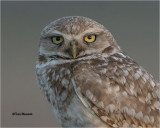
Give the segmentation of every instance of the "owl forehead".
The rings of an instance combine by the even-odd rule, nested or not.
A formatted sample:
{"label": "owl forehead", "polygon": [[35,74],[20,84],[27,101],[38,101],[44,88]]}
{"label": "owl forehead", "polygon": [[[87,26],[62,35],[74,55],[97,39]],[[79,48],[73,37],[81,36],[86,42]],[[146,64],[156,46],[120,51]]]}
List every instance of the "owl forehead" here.
{"label": "owl forehead", "polygon": [[94,31],[92,32],[99,30],[103,29],[103,30],[105,29],[103,25],[100,24],[95,21],[85,17],[75,16],[77,17],[66,17],[62,18],[50,23],[49,25],[44,28],[43,32],[46,33],[51,33],[57,31],[64,34],[71,35],[77,35],[81,34],[85,31],[89,31],[87,32]]}

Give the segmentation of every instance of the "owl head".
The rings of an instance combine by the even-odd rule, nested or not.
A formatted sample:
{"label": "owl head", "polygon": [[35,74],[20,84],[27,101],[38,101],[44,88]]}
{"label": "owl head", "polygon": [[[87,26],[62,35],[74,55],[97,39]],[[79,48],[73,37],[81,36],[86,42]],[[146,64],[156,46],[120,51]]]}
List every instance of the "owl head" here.
{"label": "owl head", "polygon": [[103,51],[106,48],[113,47],[111,48],[117,49],[119,48],[116,42],[110,33],[104,26],[100,24],[95,21],[85,17],[77,16],[67,16],[69,17],[64,17],[52,22],[43,29],[41,35],[39,43],[39,55],[42,55],[46,57],[54,57],[64,59],[75,59],[86,56],[99,53]]}

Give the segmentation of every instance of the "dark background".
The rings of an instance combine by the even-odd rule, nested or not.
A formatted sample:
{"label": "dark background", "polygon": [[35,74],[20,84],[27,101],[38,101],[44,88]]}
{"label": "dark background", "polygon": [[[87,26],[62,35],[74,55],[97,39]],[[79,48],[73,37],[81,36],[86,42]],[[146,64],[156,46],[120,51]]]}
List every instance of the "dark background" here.
{"label": "dark background", "polygon": [[[91,18],[104,25],[113,35],[118,43],[124,51],[154,76],[158,79],[159,66],[159,31],[159,2],[128,2],[124,1],[118,2],[105,1],[101,2],[83,2],[85,1],[77,2],[58,2],[54,1],[24,2],[1,2],[2,20],[1,19],[2,30],[2,87],[1,89],[2,93],[1,108],[2,114],[2,126],[12,126],[16,127],[21,126],[35,126],[39,127],[59,126],[51,111],[51,107],[41,91],[38,87],[36,82],[35,71],[36,60],[38,52],[38,48],[37,46],[41,30],[50,22],[64,16],[78,15]],[[33,114],[32,116],[13,116],[12,112],[29,112]]]}

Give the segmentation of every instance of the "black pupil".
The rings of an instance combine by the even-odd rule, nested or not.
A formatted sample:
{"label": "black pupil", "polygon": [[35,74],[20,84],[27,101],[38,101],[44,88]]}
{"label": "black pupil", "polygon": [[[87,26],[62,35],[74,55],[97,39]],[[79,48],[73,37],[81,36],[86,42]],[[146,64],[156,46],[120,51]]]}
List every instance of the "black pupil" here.
{"label": "black pupil", "polygon": [[92,39],[91,35],[88,35],[88,39]]}
{"label": "black pupil", "polygon": [[56,37],[56,40],[59,41],[60,41],[60,37]]}

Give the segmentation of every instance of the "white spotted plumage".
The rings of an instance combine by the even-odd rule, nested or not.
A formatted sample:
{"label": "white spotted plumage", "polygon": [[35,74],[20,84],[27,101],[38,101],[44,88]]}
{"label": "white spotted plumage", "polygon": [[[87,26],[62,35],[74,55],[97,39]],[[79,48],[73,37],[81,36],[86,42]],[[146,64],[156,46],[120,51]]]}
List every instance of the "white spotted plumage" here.
{"label": "white spotted plumage", "polygon": [[[124,54],[109,31],[105,29],[105,27],[87,17],[74,16],[72,17],[66,17],[56,20],[45,27],[41,34],[39,45],[39,54],[36,69],[37,79],[39,86],[44,92],[48,100],[51,104],[53,112],[62,126],[77,127],[144,127],[159,127],[160,95],[160,84],[146,70],[141,67],[128,56]],[[87,44],[84,40],[84,36],[87,34],[96,34],[96,39],[92,44]],[[59,35],[65,39],[61,45],[55,45],[51,40],[52,37]],[[70,54],[72,44],[77,49],[76,58]]]}

